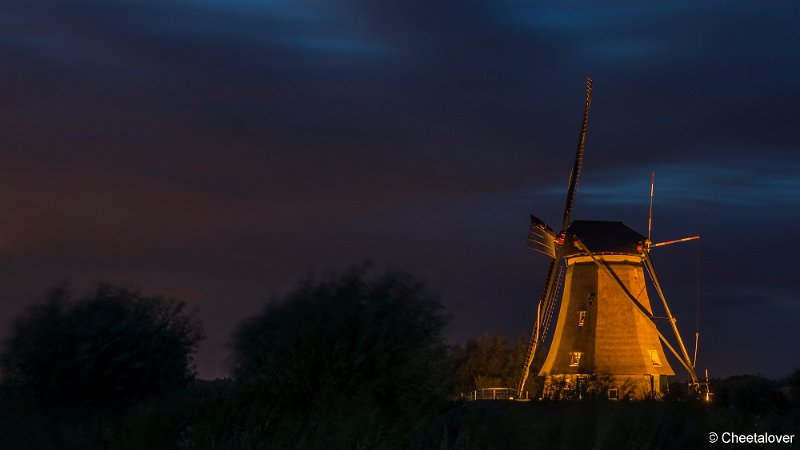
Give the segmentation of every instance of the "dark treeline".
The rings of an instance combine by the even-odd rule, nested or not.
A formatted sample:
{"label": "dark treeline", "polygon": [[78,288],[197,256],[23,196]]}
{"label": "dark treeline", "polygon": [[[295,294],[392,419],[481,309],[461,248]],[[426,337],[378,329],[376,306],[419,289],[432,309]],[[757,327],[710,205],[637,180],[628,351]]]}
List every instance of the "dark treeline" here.
{"label": "dark treeline", "polygon": [[781,381],[751,375],[712,381],[715,398],[710,405],[688,396],[682,383],[673,384],[668,401],[614,402],[601,400],[568,402],[465,402],[462,395],[478,388],[514,386],[525,355],[527,337],[510,340],[500,335],[482,335],[454,348],[445,345],[442,334],[446,322],[439,298],[415,277],[401,271],[379,273],[361,265],[341,273],[303,280],[288,294],[269,299],[259,313],[243,322],[231,337],[230,380],[197,381],[193,357],[203,337],[202,326],[181,301],[103,284],[80,298],[63,286],[53,290],[16,320],[0,354],[0,447],[7,449],[340,449],[663,448],[707,448],[709,432],[796,434],[800,416],[800,369]]}

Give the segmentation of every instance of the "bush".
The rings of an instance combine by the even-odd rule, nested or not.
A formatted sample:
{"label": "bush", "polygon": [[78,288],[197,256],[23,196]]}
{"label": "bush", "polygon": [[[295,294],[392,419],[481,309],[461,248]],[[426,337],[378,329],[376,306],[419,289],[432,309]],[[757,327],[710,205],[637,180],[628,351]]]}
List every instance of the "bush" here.
{"label": "bush", "polygon": [[76,410],[118,412],[146,398],[184,385],[195,377],[193,354],[202,338],[201,328],[192,315],[185,313],[185,303],[158,296],[145,296],[138,292],[101,284],[94,292],[77,301],[73,301],[73,294],[63,287],[49,292],[44,303],[32,307],[16,321],[0,359],[4,382],[29,394],[48,411]]}
{"label": "bush", "polygon": [[258,408],[259,419],[254,422],[263,426],[256,439],[268,437],[275,446],[334,448],[373,447],[377,445],[409,447],[428,417],[438,412],[446,396],[444,373],[446,350],[440,335],[444,324],[439,301],[418,281],[406,273],[391,271],[375,277],[368,276],[366,267],[359,267],[324,280],[307,279],[288,295],[270,301],[261,313],[240,327],[233,340],[232,373]]}

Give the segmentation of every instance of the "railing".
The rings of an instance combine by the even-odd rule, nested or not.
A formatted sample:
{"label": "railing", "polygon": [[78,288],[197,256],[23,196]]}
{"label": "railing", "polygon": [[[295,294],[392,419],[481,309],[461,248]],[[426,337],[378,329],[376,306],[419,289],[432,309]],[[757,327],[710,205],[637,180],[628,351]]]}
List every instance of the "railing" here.
{"label": "railing", "polygon": [[513,400],[518,398],[517,391],[516,389],[504,387],[494,387],[490,388],[485,388],[472,391],[469,395],[469,400]]}

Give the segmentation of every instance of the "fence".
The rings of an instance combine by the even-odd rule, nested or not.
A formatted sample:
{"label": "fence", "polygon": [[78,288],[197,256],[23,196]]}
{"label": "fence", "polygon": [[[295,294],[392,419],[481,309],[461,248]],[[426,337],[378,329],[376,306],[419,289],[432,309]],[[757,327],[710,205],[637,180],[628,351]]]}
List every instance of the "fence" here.
{"label": "fence", "polygon": [[504,387],[494,387],[490,388],[485,388],[472,391],[469,395],[469,400],[513,400],[518,398],[517,391],[516,389]]}

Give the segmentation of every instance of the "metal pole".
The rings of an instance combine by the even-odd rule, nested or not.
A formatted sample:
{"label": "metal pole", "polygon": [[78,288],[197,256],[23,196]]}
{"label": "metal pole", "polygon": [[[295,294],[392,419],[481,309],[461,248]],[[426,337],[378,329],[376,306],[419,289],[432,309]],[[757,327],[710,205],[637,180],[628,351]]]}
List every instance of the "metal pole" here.
{"label": "metal pole", "polygon": [[[644,260],[652,281],[661,300],[670,323],[684,357],[685,364],[693,366],[692,360],[690,359],[682,338],[677,327],[677,319],[672,315],[662,288],[656,274],[652,261],[649,256],[649,252],[645,251],[644,254]],[[693,368],[690,371],[690,375],[695,384],[699,381]]]}

